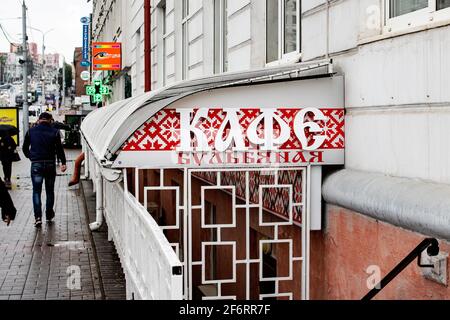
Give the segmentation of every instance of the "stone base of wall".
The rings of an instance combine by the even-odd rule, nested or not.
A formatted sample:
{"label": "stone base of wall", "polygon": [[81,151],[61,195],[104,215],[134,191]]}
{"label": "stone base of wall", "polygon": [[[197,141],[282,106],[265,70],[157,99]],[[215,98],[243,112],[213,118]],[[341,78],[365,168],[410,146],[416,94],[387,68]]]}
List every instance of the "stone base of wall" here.
{"label": "stone base of wall", "polygon": [[[429,237],[416,233],[376,220],[337,206],[327,205],[325,226],[323,231],[311,233],[311,277],[310,284],[311,300],[359,300],[369,291],[367,281],[371,274],[365,273],[369,266],[379,266],[382,278],[389,272],[404,258],[424,239]],[[381,292],[377,295],[376,299],[398,300],[411,299],[423,300],[434,299],[450,299],[450,289],[445,286],[424,278],[416,261],[411,264]],[[441,252],[450,253],[450,243],[439,240]]]}

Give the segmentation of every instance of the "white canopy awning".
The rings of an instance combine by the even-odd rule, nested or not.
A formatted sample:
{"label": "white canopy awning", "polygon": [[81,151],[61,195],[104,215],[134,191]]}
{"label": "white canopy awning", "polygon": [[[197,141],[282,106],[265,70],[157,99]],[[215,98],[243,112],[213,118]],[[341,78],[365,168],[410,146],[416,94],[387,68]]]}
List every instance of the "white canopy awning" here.
{"label": "white canopy awning", "polygon": [[330,60],[322,60],[313,62],[296,64],[280,67],[244,72],[223,74],[215,76],[185,81],[132,98],[114,103],[94,111],[86,117],[81,126],[82,135],[99,162],[105,165],[110,164],[117,156],[123,144],[151,117],[159,111],[173,103],[188,96],[204,91],[236,86],[274,82],[328,76],[332,74],[332,64]]}

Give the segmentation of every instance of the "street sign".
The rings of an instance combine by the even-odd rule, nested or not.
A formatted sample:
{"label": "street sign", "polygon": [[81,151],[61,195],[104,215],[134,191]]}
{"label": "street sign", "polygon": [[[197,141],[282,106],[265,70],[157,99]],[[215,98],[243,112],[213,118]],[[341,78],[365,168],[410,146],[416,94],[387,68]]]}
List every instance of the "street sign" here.
{"label": "street sign", "polygon": [[90,75],[89,71],[83,71],[82,73],[81,71],[80,78],[84,81],[88,81],[90,79]]}
{"label": "street sign", "polygon": [[90,23],[90,18],[88,17],[82,17],[80,20],[83,25],[86,25]]}
{"label": "street sign", "polygon": [[83,25],[83,42],[82,53],[82,57],[83,61],[88,61],[89,59],[89,25]]}
{"label": "street sign", "polygon": [[89,52],[90,47],[89,45],[90,35],[89,37],[90,25],[89,27],[90,20],[88,17],[84,17],[80,20],[83,25],[83,33],[82,37],[83,41],[82,52],[82,60],[81,65],[86,67],[89,66],[89,59],[90,61]]}
{"label": "street sign", "polygon": [[115,70],[120,71],[122,67],[122,59],[121,54],[122,52],[121,47],[121,43],[107,42],[92,43],[93,67],[94,70],[109,70],[113,71]]}

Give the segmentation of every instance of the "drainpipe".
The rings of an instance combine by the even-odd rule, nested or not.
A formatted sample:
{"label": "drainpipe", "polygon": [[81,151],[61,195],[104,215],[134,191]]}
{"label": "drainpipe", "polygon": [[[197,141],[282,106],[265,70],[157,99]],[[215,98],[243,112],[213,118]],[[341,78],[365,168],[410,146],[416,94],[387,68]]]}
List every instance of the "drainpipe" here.
{"label": "drainpipe", "polygon": [[88,147],[86,142],[84,143],[85,147],[85,152],[84,150],[85,155],[85,159],[84,164],[85,164],[84,177],[85,180],[89,179],[90,175],[90,170],[89,166],[90,156],[89,147]]}
{"label": "drainpipe", "polygon": [[102,226],[103,222],[103,213],[104,209],[103,202],[103,177],[102,177],[100,168],[98,168],[98,176],[95,181],[96,187],[96,222],[90,224],[90,230],[93,231],[97,231]]}

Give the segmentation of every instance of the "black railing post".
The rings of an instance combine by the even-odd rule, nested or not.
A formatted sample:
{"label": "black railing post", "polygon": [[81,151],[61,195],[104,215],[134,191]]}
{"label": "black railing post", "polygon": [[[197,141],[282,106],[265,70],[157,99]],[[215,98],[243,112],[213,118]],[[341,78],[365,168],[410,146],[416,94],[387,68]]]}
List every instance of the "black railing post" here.
{"label": "black railing post", "polygon": [[424,250],[427,250],[427,254],[430,256],[437,256],[439,253],[439,245],[437,240],[433,238],[429,238],[424,240],[406,257],[390,272],[365,296],[361,299],[364,301],[370,300],[373,298],[407,267],[411,262],[418,258],[418,265],[421,267],[435,267],[432,265],[422,265],[420,261],[421,255]]}

